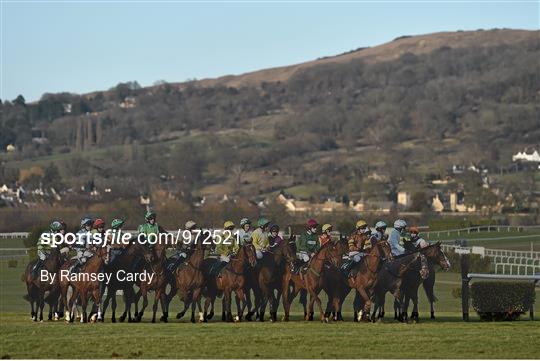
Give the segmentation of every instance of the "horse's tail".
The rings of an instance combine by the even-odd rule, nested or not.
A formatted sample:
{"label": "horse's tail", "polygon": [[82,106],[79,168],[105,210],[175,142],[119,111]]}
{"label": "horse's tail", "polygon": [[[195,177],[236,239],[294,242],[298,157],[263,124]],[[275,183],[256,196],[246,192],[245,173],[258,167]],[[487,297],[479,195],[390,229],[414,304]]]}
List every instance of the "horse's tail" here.
{"label": "horse's tail", "polygon": [[432,284],[426,285],[425,281],[423,284],[422,283],[426,296],[430,303],[434,303],[438,301],[438,300],[434,293],[434,289]]}

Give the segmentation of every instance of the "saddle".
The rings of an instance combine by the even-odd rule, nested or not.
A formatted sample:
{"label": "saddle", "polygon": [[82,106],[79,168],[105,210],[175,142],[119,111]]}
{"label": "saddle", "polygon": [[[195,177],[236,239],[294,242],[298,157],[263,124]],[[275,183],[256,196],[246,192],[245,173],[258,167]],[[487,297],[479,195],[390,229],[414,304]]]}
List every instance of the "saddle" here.
{"label": "saddle", "polygon": [[179,257],[172,257],[167,259],[165,267],[168,272],[174,273],[186,259],[187,258],[183,257],[177,256]]}
{"label": "saddle", "polygon": [[307,270],[309,265],[309,262],[304,262],[301,260],[297,259],[293,261],[291,270],[293,274],[297,274],[306,273]]}

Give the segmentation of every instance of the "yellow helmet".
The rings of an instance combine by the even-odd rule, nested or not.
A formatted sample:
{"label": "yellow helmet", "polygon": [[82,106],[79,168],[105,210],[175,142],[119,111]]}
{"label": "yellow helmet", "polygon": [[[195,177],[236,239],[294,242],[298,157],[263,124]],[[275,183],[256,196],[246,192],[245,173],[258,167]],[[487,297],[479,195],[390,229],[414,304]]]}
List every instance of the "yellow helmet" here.
{"label": "yellow helmet", "polygon": [[327,230],[332,228],[332,225],[330,224],[325,224],[322,226],[322,230],[323,232],[327,231]]}
{"label": "yellow helmet", "polygon": [[224,229],[230,228],[231,227],[235,227],[235,226],[234,222],[230,221],[226,221],[224,224]]}
{"label": "yellow helmet", "polygon": [[367,226],[367,222],[364,220],[360,220],[356,223],[356,227],[357,229],[359,228],[363,228]]}

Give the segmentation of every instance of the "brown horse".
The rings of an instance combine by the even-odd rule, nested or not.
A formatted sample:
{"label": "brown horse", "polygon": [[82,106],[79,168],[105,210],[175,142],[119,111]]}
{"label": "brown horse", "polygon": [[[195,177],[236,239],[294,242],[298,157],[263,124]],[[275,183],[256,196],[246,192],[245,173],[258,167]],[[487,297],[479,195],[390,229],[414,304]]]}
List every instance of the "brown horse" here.
{"label": "brown horse", "polygon": [[[120,280],[116,277],[117,271],[122,270],[129,272],[140,272],[143,268],[142,259],[149,259],[150,255],[148,248],[133,239],[124,249],[122,254],[120,254],[113,264],[109,263],[105,265],[105,272],[112,273],[111,281],[106,285],[107,295],[103,303],[103,317],[105,317],[105,313],[110,301],[112,310],[111,321],[116,323],[116,294],[118,290],[122,290],[125,305],[125,309],[119,319],[122,323],[128,316],[128,322],[133,322],[134,320],[131,315],[131,305],[135,304],[135,315],[138,314],[137,304],[135,301],[135,293],[133,288],[135,281]],[[106,250],[111,251],[110,247]]]}
{"label": "brown horse", "polygon": [[428,276],[427,258],[416,251],[415,253],[398,256],[392,261],[385,262],[378,275],[376,284],[373,290],[375,305],[371,319],[374,322],[376,322],[376,312],[384,305],[385,295],[388,291],[393,295],[399,310],[398,321],[402,322],[403,318],[401,313],[402,307],[401,299],[402,281],[405,274],[410,271],[417,273],[424,279]]}
{"label": "brown horse", "polygon": [[[69,277],[60,278],[60,289],[64,303],[67,307],[66,318],[69,322],[73,322],[75,314],[77,300],[79,300],[82,311],[81,322],[87,322],[87,310],[88,302],[91,298],[97,307],[97,320],[102,321],[102,285],[98,278],[102,273],[104,266],[107,261],[108,253],[106,247],[97,247],[95,252],[81,268],[79,272],[75,274],[70,274],[70,276],[78,276],[73,280]],[[61,265],[60,271],[69,272],[73,264],[73,259]],[[71,285],[73,292],[68,303],[67,299],[67,291]]]}
{"label": "brown horse", "polygon": [[[418,322],[419,318],[418,311],[418,287],[430,277],[434,278],[434,265],[437,264],[444,270],[448,270],[450,267],[450,262],[444,253],[441,248],[440,242],[436,243],[428,246],[419,250],[427,259],[428,263],[429,274],[428,278],[422,277],[419,273],[412,270],[407,271],[403,276],[401,287],[403,309],[402,314],[404,319],[407,320],[408,315],[407,314],[408,306],[411,299],[413,302],[413,309],[411,315],[411,320]],[[432,301],[431,303],[431,309],[433,310]]]}
{"label": "brown horse", "polygon": [[204,276],[201,266],[204,259],[205,248],[201,241],[196,244],[195,249],[187,260],[187,261],[178,267],[175,273],[176,285],[175,289],[176,289],[180,300],[184,302],[184,309],[175,317],[178,319],[182,318],[190,305],[192,309],[191,322],[195,324],[195,304],[197,304],[199,312],[199,317],[200,321],[204,321],[200,299],[202,288],[204,285]]}
{"label": "brown horse", "polygon": [[156,323],[156,315],[159,301],[161,305],[163,316],[161,320],[166,322],[167,310],[168,302],[166,292],[168,281],[166,266],[166,254],[167,244],[159,242],[152,247],[145,260],[144,270],[150,275],[152,275],[151,281],[137,281],[136,283],[139,288],[139,290],[136,295],[136,303],[138,303],[141,297],[143,298],[143,303],[140,311],[136,315],[136,319],[139,323],[141,321],[145,310],[148,305],[148,291],[154,291],[155,293],[154,301],[152,309],[153,314],[151,322]]}
{"label": "brown horse", "polygon": [[[277,309],[280,296],[283,290],[283,277],[286,268],[286,264],[294,261],[294,254],[290,248],[289,244],[293,239],[295,235],[291,235],[289,241],[282,241],[280,244],[270,248],[263,254],[263,258],[258,261],[256,269],[256,276],[258,288],[260,292],[260,300],[256,306],[259,311],[259,321],[263,322],[266,306],[270,301],[270,320],[273,322],[277,321]],[[277,297],[273,294],[277,290]]]}
{"label": "brown horse", "polygon": [[247,268],[253,268],[257,262],[254,245],[250,244],[245,244],[240,247],[235,257],[231,258],[227,266],[222,269],[218,275],[214,276],[210,276],[206,283],[205,292],[206,297],[203,317],[206,321],[208,313],[208,307],[213,304],[218,293],[222,291],[224,300],[223,305],[225,316],[225,320],[229,322],[233,322],[231,307],[232,293],[234,292],[241,304],[239,307],[239,313],[236,318],[236,321],[241,321],[246,304],[245,283],[245,272]]}
{"label": "brown horse", "polygon": [[365,255],[360,262],[358,272],[353,276],[349,275],[348,282],[349,287],[356,290],[363,301],[364,311],[361,318],[365,321],[369,321],[369,311],[371,307],[370,292],[371,289],[376,283],[380,265],[382,264],[383,258],[392,259],[391,248],[389,244],[386,240],[380,240],[371,248],[370,252]]}
{"label": "brown horse", "polygon": [[[31,308],[31,317],[33,321],[38,321],[38,311],[39,313],[39,321],[43,321],[43,309],[47,300],[50,306],[49,316],[48,320],[52,320],[52,310],[57,308],[59,297],[59,290],[58,273],[62,260],[60,252],[58,248],[52,248],[51,252],[41,267],[40,273],[37,277],[33,277],[32,270],[38,260],[31,261],[27,266],[24,273],[23,278],[26,284],[27,290],[27,294],[26,299],[30,302]],[[41,272],[46,270],[48,277],[55,277],[53,282],[41,278]],[[48,292],[48,297],[44,297],[46,292]]]}

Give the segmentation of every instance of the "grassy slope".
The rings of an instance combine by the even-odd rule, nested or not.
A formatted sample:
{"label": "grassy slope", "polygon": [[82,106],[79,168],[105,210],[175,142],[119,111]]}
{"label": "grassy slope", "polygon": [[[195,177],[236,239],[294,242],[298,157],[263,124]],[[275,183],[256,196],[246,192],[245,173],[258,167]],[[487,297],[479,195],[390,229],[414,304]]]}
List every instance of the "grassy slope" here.
{"label": "grassy slope", "polygon": [[[480,322],[473,316],[473,322],[465,323],[460,321],[460,301],[451,296],[451,290],[460,285],[459,275],[452,273],[439,273],[436,291],[439,301],[436,305],[438,319],[434,321],[423,319],[420,324],[398,324],[389,319],[377,324],[358,324],[351,322],[351,296],[345,306],[346,323],[322,324],[318,322],[307,323],[301,320],[300,307],[296,301],[293,306],[293,322],[272,324],[258,322],[235,324],[224,324],[220,322],[192,325],[185,319],[167,324],[150,324],[147,316],[142,324],[78,324],[66,325],[61,322],[32,323],[29,319],[29,306],[21,297],[24,293],[24,284],[19,280],[25,264],[20,263],[16,269],[8,268],[3,260],[0,264],[0,356],[15,358],[211,358],[454,358],[538,358],[538,347],[533,346],[540,335],[540,322],[488,323]],[[422,291],[420,297],[420,317],[428,315],[428,305]],[[172,314],[180,308],[176,299],[171,307]],[[386,309],[392,310],[391,300],[387,298]]]}

